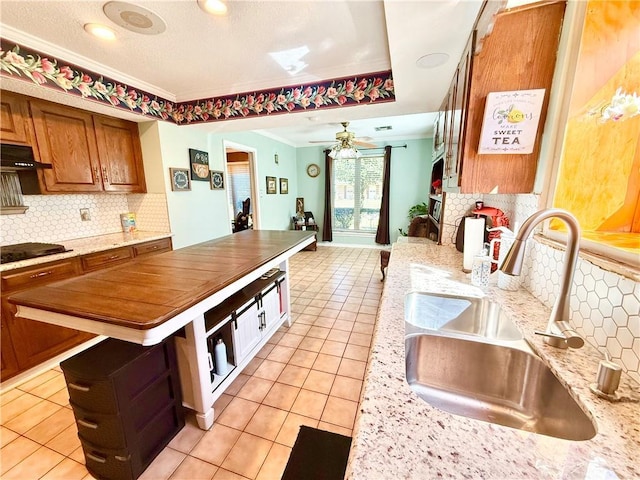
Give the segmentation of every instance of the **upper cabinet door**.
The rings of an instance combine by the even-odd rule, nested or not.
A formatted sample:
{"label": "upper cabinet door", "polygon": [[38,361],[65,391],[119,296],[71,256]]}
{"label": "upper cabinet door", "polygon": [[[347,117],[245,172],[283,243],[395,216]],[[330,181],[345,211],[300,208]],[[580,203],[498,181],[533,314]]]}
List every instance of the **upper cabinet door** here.
{"label": "upper cabinet door", "polygon": [[102,190],[100,167],[93,122],[93,116],[87,112],[46,102],[32,100],[30,104],[36,138],[42,163],[51,163],[54,168],[42,170],[44,181],[47,191],[52,192],[89,192]]}
{"label": "upper cabinet door", "polygon": [[131,193],[146,193],[146,188],[141,149],[137,124],[113,118],[96,116],[94,118],[96,137],[101,167],[101,173],[104,191]]}
{"label": "upper cabinet door", "polygon": [[28,132],[27,123],[29,121],[27,101],[22,97],[16,96],[8,92],[3,91],[0,101],[0,140],[4,142],[26,144],[30,144],[30,137]]}

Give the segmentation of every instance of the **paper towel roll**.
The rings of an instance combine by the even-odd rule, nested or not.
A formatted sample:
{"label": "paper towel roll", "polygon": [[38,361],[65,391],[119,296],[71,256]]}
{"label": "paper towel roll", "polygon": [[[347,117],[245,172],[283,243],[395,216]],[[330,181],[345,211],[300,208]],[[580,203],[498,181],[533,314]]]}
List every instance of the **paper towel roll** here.
{"label": "paper towel roll", "polygon": [[474,255],[475,256],[482,252],[484,241],[485,218],[476,218],[466,217],[465,220],[463,258],[463,271],[469,272],[472,268]]}

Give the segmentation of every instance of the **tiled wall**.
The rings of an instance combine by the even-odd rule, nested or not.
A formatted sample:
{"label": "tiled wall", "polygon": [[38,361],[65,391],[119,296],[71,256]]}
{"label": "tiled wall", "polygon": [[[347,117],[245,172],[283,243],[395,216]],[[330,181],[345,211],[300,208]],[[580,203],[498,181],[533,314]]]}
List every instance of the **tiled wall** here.
{"label": "tiled wall", "polygon": [[[57,242],[118,232],[122,231],[120,220],[120,213],[136,212],[138,229],[147,231],[162,232],[170,232],[165,194],[114,195],[110,194],[71,194],[69,195],[42,195],[24,196],[25,203],[29,208],[24,215],[1,215],[0,246],[26,242]],[[90,221],[81,221],[80,208],[89,208]]]}
{"label": "tiled wall", "polygon": [[[570,306],[572,324],[583,338],[603,353],[607,352],[631,377],[640,383],[640,283],[595,265],[579,257],[575,274]],[[447,194],[445,204],[445,224],[442,241],[446,244],[455,242],[455,224],[473,208],[476,200],[483,200],[485,205],[502,209],[509,218],[511,226],[517,229],[527,217],[538,210],[538,195],[475,195]],[[559,273],[563,264],[564,250],[560,250],[531,239],[527,244],[526,260],[521,277],[522,285],[548,307],[552,307],[559,289]]]}

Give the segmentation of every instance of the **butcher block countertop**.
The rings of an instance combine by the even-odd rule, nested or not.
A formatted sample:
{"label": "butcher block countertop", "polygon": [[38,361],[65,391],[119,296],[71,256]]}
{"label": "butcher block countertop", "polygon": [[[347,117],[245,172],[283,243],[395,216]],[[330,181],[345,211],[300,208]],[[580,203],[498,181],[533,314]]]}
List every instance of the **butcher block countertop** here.
{"label": "butcher block countertop", "polygon": [[184,248],[147,257],[141,257],[123,265],[21,292],[10,297],[9,301],[19,306],[31,307],[39,310],[137,330],[152,329],[190,308],[298,245],[313,237],[316,232],[247,230],[238,233]]}

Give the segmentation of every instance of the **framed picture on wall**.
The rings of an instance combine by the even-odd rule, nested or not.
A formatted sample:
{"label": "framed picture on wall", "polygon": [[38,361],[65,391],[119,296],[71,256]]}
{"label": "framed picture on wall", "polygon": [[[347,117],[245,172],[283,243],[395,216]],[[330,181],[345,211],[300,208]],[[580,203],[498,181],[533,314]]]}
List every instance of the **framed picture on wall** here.
{"label": "framed picture on wall", "polygon": [[187,191],[191,190],[191,183],[189,175],[189,170],[181,168],[169,168],[170,172],[171,186],[172,191]]}
{"label": "framed picture on wall", "polygon": [[190,162],[191,170],[191,179],[198,181],[209,181],[209,164],[208,153],[206,152],[193,149],[189,149]]}
{"label": "framed picture on wall", "polygon": [[210,183],[211,189],[224,189],[224,183],[223,172],[221,171],[210,171]]}
{"label": "framed picture on wall", "polygon": [[288,179],[286,178],[280,178],[280,194],[288,194]]}
{"label": "framed picture on wall", "polygon": [[276,177],[268,176],[266,178],[266,193],[269,194],[276,194],[277,192],[277,186]]}

